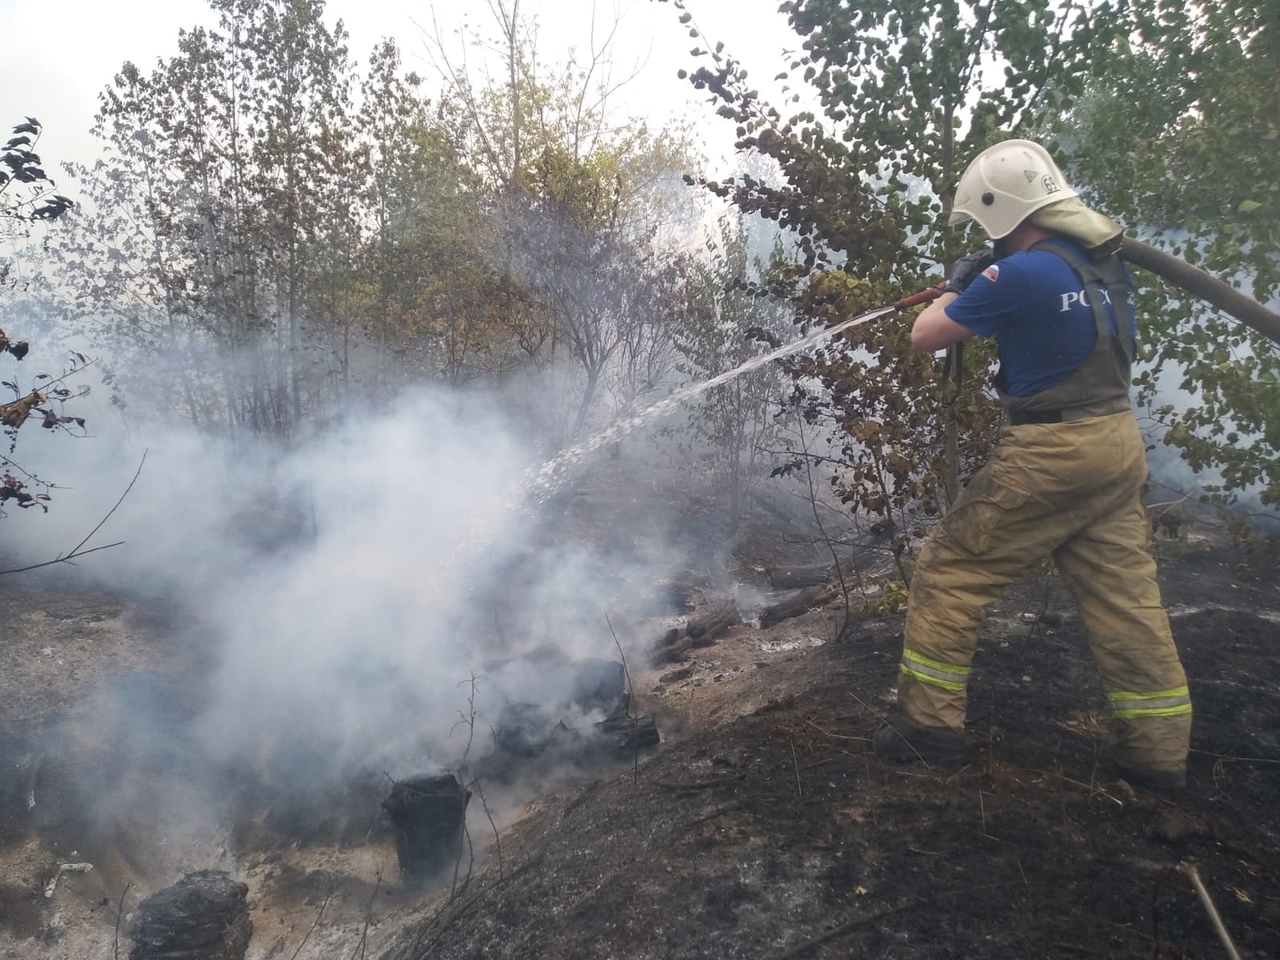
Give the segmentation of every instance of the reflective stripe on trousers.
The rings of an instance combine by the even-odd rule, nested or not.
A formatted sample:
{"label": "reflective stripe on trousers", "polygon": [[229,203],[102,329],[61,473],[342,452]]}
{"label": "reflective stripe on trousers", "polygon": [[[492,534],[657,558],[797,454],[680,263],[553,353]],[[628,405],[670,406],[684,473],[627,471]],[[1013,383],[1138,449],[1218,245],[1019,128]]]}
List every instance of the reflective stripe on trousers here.
{"label": "reflective stripe on trousers", "polygon": [[900,669],[901,673],[920,681],[949,691],[960,692],[965,691],[971,671],[970,667],[947,664],[940,661],[928,658],[910,649],[904,649]]}
{"label": "reflective stripe on trousers", "polygon": [[1115,717],[1129,720],[1145,717],[1166,717],[1190,714],[1192,710],[1188,687],[1186,685],[1152,693],[1114,692],[1107,694]]}

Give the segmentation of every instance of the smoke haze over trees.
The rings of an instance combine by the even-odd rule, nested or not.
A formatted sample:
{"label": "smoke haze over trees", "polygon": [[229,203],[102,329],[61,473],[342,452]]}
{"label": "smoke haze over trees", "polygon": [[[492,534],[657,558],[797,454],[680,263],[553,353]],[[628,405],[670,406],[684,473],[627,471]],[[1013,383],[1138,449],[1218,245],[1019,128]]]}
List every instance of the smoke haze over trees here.
{"label": "smoke haze over trees", "polygon": [[[834,324],[936,281],[941,265],[978,240],[941,227],[956,179],[975,152],[1010,135],[1057,138],[1074,174],[1108,211],[1145,230],[1178,230],[1182,250],[1221,275],[1244,277],[1263,300],[1276,293],[1274,114],[1275,25],[1263,11],[1232,5],[1177,14],[1159,4],[977,4],[916,0],[878,12],[828,0],[794,0],[781,5],[802,44],[785,82],[796,99],[793,116],[766,102],[740,62],[698,29],[695,4],[672,4],[672,36],[694,41],[688,78],[736,132],[746,172],[714,182],[701,171],[693,131],[617,115],[607,28],[583,52],[544,51],[518,3],[495,5],[493,20],[458,46],[427,27],[422,38],[444,86],[435,94],[388,39],[361,61],[319,0],[211,0],[219,25],[182,32],[170,53],[148,67],[125,63],[103,92],[95,130],[103,152],[59,186],[80,208],[18,254],[25,282],[6,296],[4,329],[23,322],[79,349],[92,344],[107,373],[94,402],[116,404],[127,430],[158,423],[236,444],[276,443],[291,451],[396,412],[424,387],[455,398],[495,403],[528,458],[548,458],[689,381],[716,375],[807,327]],[[999,421],[988,393],[943,375],[934,359],[909,353],[904,319],[853,328],[834,343],[709,391],[675,428],[701,452],[731,530],[745,514],[748,488],[776,468],[789,473],[810,456],[813,432],[835,432],[817,451],[840,496],[856,511],[886,516],[941,497],[949,430],[959,435],[963,471],[982,462]],[[1274,350],[1158,288],[1146,306],[1149,359],[1183,371],[1199,405],[1160,413],[1191,464],[1221,467],[1229,487],[1269,486],[1275,465]],[[782,450],[779,413],[805,422],[804,449]],[[467,59],[472,40],[489,44],[484,70]],[[966,363],[982,373],[992,357],[976,344]],[[1178,65],[1187,56],[1201,64],[1192,84]]]}
{"label": "smoke haze over trees", "polygon": [[144,414],[177,415],[202,429],[290,438],[340,418],[355,405],[385,406],[403,385],[430,380],[458,388],[514,389],[530,376],[556,375],[564,389],[555,402],[575,411],[563,424],[559,409],[543,409],[533,426],[551,451],[606,415],[599,407],[603,390],[625,408],[655,390],[670,370],[666,314],[682,275],[680,233],[697,224],[677,175],[689,166],[683,135],[610,120],[602,62],[544,67],[526,23],[513,14],[497,25],[508,39],[505,80],[491,85],[458,72],[440,100],[429,102],[392,41],[379,44],[362,76],[346,48],[343,28],[325,25],[321,2],[259,3],[214,3],[221,25],[182,33],[176,54],[147,71],[127,63],[104,93],[95,131],[105,147],[102,159],[74,170],[85,212],[47,254],[43,295],[57,300],[63,317],[111,346],[121,399]]}

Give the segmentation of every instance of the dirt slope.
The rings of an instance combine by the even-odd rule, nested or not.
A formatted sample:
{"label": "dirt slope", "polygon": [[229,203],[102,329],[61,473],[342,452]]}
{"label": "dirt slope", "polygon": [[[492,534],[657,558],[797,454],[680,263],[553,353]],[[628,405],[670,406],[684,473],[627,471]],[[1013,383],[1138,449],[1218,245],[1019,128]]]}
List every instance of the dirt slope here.
{"label": "dirt slope", "polygon": [[[1190,789],[1176,806],[1107,778],[1097,764],[1106,713],[1073,606],[1052,578],[1014,586],[985,624],[971,695],[972,764],[956,772],[886,765],[869,752],[869,738],[888,710],[901,640],[901,615],[864,618],[844,640],[835,641],[836,606],[764,630],[745,622],[687,664],[633,673],[640,708],[659,717],[667,742],[632,763],[563,784],[526,806],[499,810],[499,841],[474,805],[471,828],[479,859],[457,895],[399,886],[393,845],[384,829],[303,841],[272,828],[268,815],[232,825],[213,818],[200,830],[179,835],[168,831],[169,803],[189,808],[201,798],[172,790],[181,759],[134,741],[123,765],[120,744],[136,737],[121,718],[103,714],[93,691],[110,682],[179,724],[197,708],[202,646],[179,635],[153,603],[0,582],[5,668],[0,681],[0,958],[98,960],[127,955],[130,912],[138,900],[195,869],[225,869],[249,885],[254,924],[249,960],[273,958],[760,958],[773,956],[1206,958],[1225,956],[1204,908],[1177,865],[1194,863],[1245,956],[1280,958],[1280,579],[1275,562],[1240,555],[1227,544],[1196,547],[1162,566],[1161,577],[1197,705]],[[96,784],[130,802],[85,820]],[[63,874],[51,896],[44,896],[61,863],[92,861],[93,872]]]}

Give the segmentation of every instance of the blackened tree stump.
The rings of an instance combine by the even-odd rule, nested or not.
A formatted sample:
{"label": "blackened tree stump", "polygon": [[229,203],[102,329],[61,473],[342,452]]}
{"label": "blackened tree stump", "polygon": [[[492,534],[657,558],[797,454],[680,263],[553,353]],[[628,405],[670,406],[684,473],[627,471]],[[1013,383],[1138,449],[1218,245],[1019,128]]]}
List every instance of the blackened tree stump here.
{"label": "blackened tree stump", "polygon": [[462,836],[466,808],[471,795],[453,774],[438,775],[420,775],[395,783],[390,795],[381,803],[394,828],[398,861],[401,874],[405,880],[421,881],[435,876],[455,862]]}
{"label": "blackened tree stump", "polygon": [[129,960],[244,960],[253,928],[247,903],[247,885],[232,880],[227,873],[220,871],[201,871],[186,876],[177,883],[148,897],[139,904],[132,932],[134,944]]}

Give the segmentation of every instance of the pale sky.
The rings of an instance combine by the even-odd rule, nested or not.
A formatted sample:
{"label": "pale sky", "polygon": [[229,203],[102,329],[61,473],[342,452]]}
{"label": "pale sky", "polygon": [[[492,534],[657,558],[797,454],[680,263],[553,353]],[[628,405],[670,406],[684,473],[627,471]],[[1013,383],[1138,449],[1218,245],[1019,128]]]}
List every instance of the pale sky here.
{"label": "pale sky", "polygon": [[[35,116],[45,127],[38,149],[52,175],[60,162],[91,160],[95,141],[88,135],[99,94],[126,60],[145,69],[176,52],[178,30],[200,24],[215,25],[217,17],[202,0],[0,0],[0,36],[5,40],[0,65],[0,135],[27,116]],[[701,132],[713,138],[713,149],[726,149],[732,140],[732,125],[714,115],[703,94],[675,76],[677,68],[696,65],[687,51],[719,41],[750,70],[752,82],[765,88],[788,61],[783,49],[796,50],[800,41],[777,12],[777,0],[688,0],[686,5],[706,38],[694,41],[677,21],[678,9],[654,0],[522,0],[521,13],[539,18],[539,51],[544,62],[559,62],[570,45],[585,50],[589,44],[592,8],[600,25],[622,18],[614,57],[616,77],[628,74],[640,63],[642,72],[620,93],[619,113],[650,117],[659,123],[675,115],[695,119]],[[409,68],[432,77],[419,24],[431,24],[432,4],[410,0],[327,0],[329,22],[342,18],[348,32],[351,56],[363,64],[375,43],[386,35],[397,39]],[[492,21],[486,0],[442,2],[435,4],[441,23],[459,24],[464,17],[488,34]]]}

